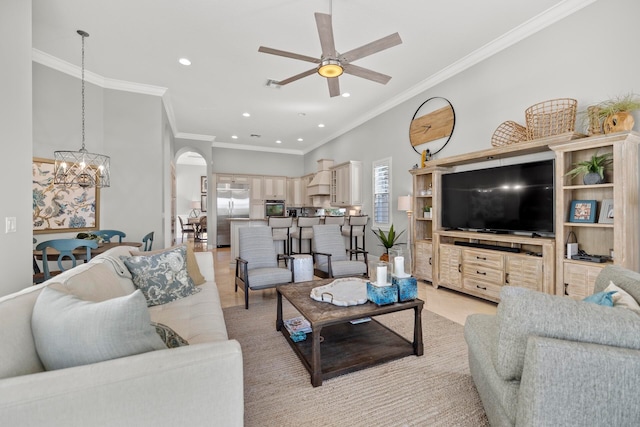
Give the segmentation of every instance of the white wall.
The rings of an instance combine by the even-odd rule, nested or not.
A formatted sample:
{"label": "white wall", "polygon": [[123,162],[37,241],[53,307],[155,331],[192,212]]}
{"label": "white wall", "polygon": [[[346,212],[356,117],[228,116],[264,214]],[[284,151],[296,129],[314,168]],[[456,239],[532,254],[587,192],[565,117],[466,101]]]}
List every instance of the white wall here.
{"label": "white wall", "polygon": [[[190,205],[191,201],[201,201],[201,188],[200,186],[201,176],[206,176],[208,168],[204,165],[194,165],[176,164],[176,178],[177,195],[176,206],[177,208],[176,213],[184,217],[188,216],[192,209]],[[214,186],[211,194],[215,195],[215,186]]]}
{"label": "white wall", "polygon": [[[612,0],[597,2],[419,95],[305,155],[305,170],[312,170],[318,158],[333,158],[337,163],[351,159],[364,161],[364,213],[372,213],[371,179],[372,161],[392,155],[392,198],[395,210],[398,196],[410,192],[412,187],[411,176],[408,172],[412,165],[420,162],[420,156],[411,148],[408,137],[408,130],[411,118],[422,102],[434,96],[441,96],[450,100],[456,112],[456,127],[451,141],[437,158],[491,148],[491,136],[499,124],[507,120],[514,120],[524,124],[524,112],[527,107],[545,100],[564,97],[572,97],[578,100],[578,109],[585,109],[589,104],[630,92],[640,93],[640,58],[633,47],[640,38],[640,27],[637,22],[640,11],[640,2],[633,0]],[[407,229],[406,213],[394,211],[393,221],[396,229]],[[367,249],[376,254],[383,253],[370,231],[367,236]],[[440,148],[440,142],[418,148]],[[640,123],[636,123],[635,129],[640,131]]]}
{"label": "white wall", "polygon": [[[0,283],[0,296],[16,291],[28,285],[32,275],[31,261],[32,241],[31,215],[32,211],[31,181],[32,131],[31,44],[31,2],[22,0],[1,0],[0,5],[0,52],[4,58],[0,70],[0,128],[2,132],[1,141],[3,163],[0,169],[0,191],[3,199],[0,205],[0,269],[2,276]],[[14,233],[5,233],[5,217],[16,217],[18,230]]]}
{"label": "white wall", "polygon": [[[111,156],[111,187],[101,189],[99,228],[118,229],[126,232],[128,241],[140,241],[149,231],[154,231],[154,248],[164,246],[168,227],[164,220],[164,213],[171,206],[166,202],[170,186],[168,182],[170,160],[167,156],[171,151],[171,137],[166,137],[162,100],[158,97],[102,88],[86,82],[85,105],[86,148],[90,151]],[[58,149],[78,150],[81,145],[81,113],[80,80],[40,64],[33,63],[33,156],[52,159],[54,151]],[[40,241],[63,237],[73,237],[76,233],[41,233],[35,237]]]}

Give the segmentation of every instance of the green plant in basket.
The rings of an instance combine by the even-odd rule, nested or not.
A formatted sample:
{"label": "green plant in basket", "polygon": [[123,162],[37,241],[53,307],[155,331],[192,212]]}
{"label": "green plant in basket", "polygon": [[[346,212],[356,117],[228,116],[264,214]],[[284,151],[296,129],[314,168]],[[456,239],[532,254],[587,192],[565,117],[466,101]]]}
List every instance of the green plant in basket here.
{"label": "green plant in basket", "polygon": [[389,249],[395,245],[399,238],[404,232],[404,230],[396,234],[393,224],[392,224],[387,234],[381,229],[376,230],[372,230],[375,235],[385,248],[386,260],[388,257]]}
{"label": "green plant in basket", "polygon": [[584,184],[598,184],[604,182],[604,171],[612,162],[611,153],[607,153],[600,155],[596,153],[588,160],[582,161],[574,164],[572,169],[565,174],[573,178],[582,174],[584,175],[583,180]]}

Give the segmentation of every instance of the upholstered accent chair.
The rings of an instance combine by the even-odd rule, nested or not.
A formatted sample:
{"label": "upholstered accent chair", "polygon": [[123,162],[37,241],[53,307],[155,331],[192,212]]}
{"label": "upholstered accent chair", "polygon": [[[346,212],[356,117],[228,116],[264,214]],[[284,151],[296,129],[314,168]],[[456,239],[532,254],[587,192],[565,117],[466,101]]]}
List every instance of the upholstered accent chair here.
{"label": "upholstered accent chair", "polygon": [[[291,283],[294,279],[294,262],[288,262],[289,267],[278,267],[278,256],[275,249],[270,226],[248,226],[239,228],[239,255],[236,259],[235,282],[235,291],[237,292],[239,285],[245,292],[245,309],[248,309],[249,301],[248,290],[261,290],[274,287],[280,284]],[[290,256],[284,255],[285,260],[292,260]]]}
{"label": "upholstered accent chair", "polygon": [[[339,225],[335,224],[324,225],[313,225],[313,249],[312,253],[315,265],[314,275],[325,278],[352,276],[362,275],[368,278],[368,271],[367,252],[359,249],[346,249],[344,241]],[[357,260],[357,254],[364,254],[364,259]],[[350,256],[356,253],[356,260],[351,260]]]}

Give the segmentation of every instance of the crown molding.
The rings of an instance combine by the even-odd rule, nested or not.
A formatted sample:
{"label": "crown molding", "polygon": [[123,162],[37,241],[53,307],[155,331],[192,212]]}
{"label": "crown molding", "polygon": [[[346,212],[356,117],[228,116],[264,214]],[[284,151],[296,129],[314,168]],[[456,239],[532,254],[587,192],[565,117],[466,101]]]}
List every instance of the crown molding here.
{"label": "crown molding", "polygon": [[267,152],[283,154],[299,155],[303,155],[306,153],[302,150],[284,149],[247,145],[239,145],[231,143],[219,142],[213,142],[212,145],[213,148],[224,148],[238,150],[256,151],[263,152]]}
{"label": "crown molding", "polygon": [[481,62],[553,24],[596,2],[598,0],[566,0],[555,5],[500,36],[457,61],[435,73],[423,81],[383,103],[377,108],[358,118],[353,122],[305,150],[305,154],[365,123],[383,113],[447,80]]}
{"label": "crown molding", "polygon": [[214,136],[199,134],[195,134],[180,132],[174,134],[175,139],[185,139],[199,141],[209,142],[213,143],[216,137]]}

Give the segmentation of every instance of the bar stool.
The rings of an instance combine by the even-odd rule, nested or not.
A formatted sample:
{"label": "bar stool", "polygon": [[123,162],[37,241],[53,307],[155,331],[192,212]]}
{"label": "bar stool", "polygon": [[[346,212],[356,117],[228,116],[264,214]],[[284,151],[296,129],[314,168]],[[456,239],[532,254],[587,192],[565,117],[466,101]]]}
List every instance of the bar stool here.
{"label": "bar stool", "polygon": [[[298,240],[298,253],[303,253],[301,248],[302,246],[302,240],[309,240],[309,252],[305,252],[309,255],[311,252],[313,235],[313,231],[312,226],[320,224],[320,217],[298,217],[297,222],[297,230],[293,231],[290,236],[292,241],[291,248],[293,248],[293,238]],[[290,253],[294,253],[293,251]]]}
{"label": "bar stool", "polygon": [[[278,217],[270,216],[268,219],[268,226],[271,228],[272,238],[274,242],[279,241],[283,241],[283,253],[277,253],[278,262],[286,256],[290,255],[291,251],[290,244],[290,231],[293,221],[292,217]],[[285,266],[286,264],[286,258],[285,260]]]}
{"label": "bar stool", "polygon": [[[349,247],[352,251],[355,245],[355,249],[359,249],[365,250],[365,228],[369,218],[366,214],[362,216],[351,216],[349,217],[345,227],[342,228],[342,235],[349,238]],[[361,237],[362,241],[362,247],[360,248],[358,246],[358,237]],[[358,255],[356,253],[356,259],[358,259]],[[352,253],[349,258],[352,259]]]}
{"label": "bar stool", "polygon": [[326,216],[324,220],[324,224],[335,224],[339,225],[341,231],[344,224],[345,218],[344,216]]}

